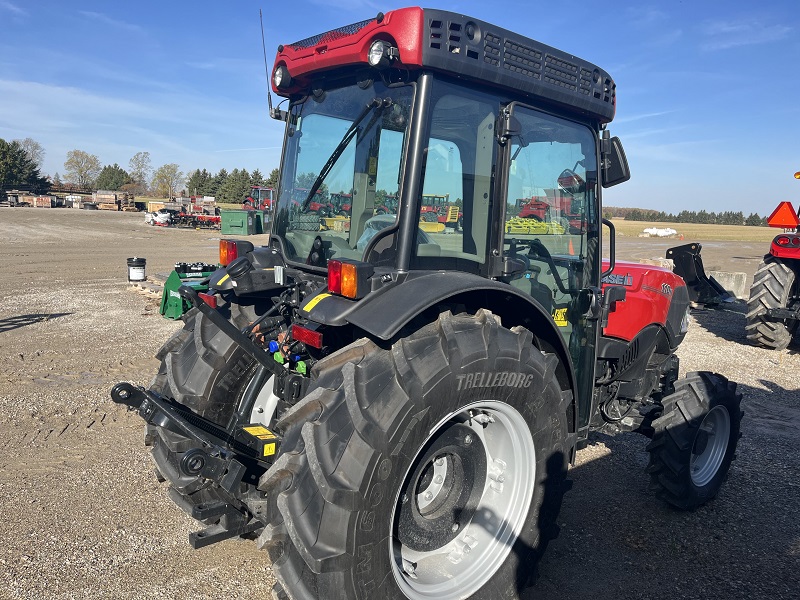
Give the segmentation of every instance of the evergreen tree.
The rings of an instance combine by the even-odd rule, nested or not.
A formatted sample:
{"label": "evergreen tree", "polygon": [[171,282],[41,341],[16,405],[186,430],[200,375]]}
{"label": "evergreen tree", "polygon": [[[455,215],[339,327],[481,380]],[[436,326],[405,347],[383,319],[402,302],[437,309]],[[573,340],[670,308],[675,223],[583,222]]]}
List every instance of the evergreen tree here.
{"label": "evergreen tree", "polygon": [[113,165],[104,167],[97,178],[96,185],[97,189],[116,191],[120,190],[127,184],[132,183],[131,176],[116,163]]}
{"label": "evergreen tree", "polygon": [[189,195],[206,196],[214,196],[213,189],[213,176],[205,169],[200,170],[196,169],[189,174],[186,184]]}
{"label": "evergreen tree", "polygon": [[751,213],[745,221],[745,225],[750,226],[762,226],[762,219],[759,215],[755,213]]}
{"label": "evergreen tree", "polygon": [[40,173],[39,169],[31,158],[18,142],[14,141],[9,143],[0,138],[0,190],[18,188],[29,190],[35,193],[43,191],[49,187],[49,181]]}
{"label": "evergreen tree", "polygon": [[242,203],[250,192],[250,175],[246,169],[239,170],[236,167],[228,176],[225,181],[220,187],[218,191],[217,200],[226,203]]}
{"label": "evergreen tree", "polygon": [[276,168],[271,171],[269,176],[264,184],[266,187],[270,187],[276,189],[278,188],[279,180],[279,173],[280,175],[279,169]]}

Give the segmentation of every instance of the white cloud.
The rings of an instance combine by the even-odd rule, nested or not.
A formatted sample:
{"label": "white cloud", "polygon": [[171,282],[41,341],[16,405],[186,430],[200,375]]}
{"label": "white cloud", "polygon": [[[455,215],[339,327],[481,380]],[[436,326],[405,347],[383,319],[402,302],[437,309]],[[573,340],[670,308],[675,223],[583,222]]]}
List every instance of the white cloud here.
{"label": "white cloud", "polygon": [[4,10],[12,13],[17,16],[23,17],[28,16],[27,12],[15,4],[7,0],[0,0],[0,10]]}
{"label": "white cloud", "polygon": [[114,19],[103,14],[91,11],[80,11],[80,14],[92,20],[98,21],[106,25],[123,29],[133,32],[141,33],[145,31],[140,26],[120,20]]}
{"label": "white cloud", "polygon": [[704,50],[714,51],[719,50],[724,50],[737,47],[770,43],[785,39],[792,31],[792,27],[785,25],[769,24],[756,20],[741,20],[735,21],[719,20],[706,23],[702,30],[707,39],[701,46]]}

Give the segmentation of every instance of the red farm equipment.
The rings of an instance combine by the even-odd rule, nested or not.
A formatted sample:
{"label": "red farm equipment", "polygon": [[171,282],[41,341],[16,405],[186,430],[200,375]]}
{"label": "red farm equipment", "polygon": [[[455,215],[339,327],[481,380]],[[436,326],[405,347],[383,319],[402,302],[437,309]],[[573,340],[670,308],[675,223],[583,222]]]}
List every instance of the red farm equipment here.
{"label": "red farm equipment", "polygon": [[[275,579],[273,598],[357,600],[371,597],[398,600],[520,599],[549,541],[555,537],[570,464],[593,432],[633,431],[649,438],[647,476],[657,496],[678,509],[692,510],[716,497],[736,452],[742,415],[737,385],[718,373],[696,372],[680,378],[677,350],[688,330],[690,299],[685,280],[660,267],[615,262],[614,224],[601,218],[603,190],[630,179],[622,142],[606,128],[616,113],[616,86],[610,74],[586,60],[483,21],[452,12],[411,7],[397,10],[277,48],[271,89],[287,100],[286,109],[271,111],[285,126],[280,186],[267,247],[229,238],[220,242],[220,269],[210,276],[204,297],[187,285],[177,291],[195,306],[159,353],[160,369],[149,388],[118,382],[111,399],[136,410],[146,423],[145,440],[172,499],[204,528],[188,538],[195,548],[241,536],[267,549]],[[580,225],[507,228],[516,211],[515,200],[537,189],[559,190],[571,206],[553,205]],[[321,217],[330,189],[351,190],[350,217]],[[625,521],[628,508],[612,497],[585,508],[605,519]],[[389,197],[398,199],[392,213],[376,214]],[[446,164],[430,147],[454,148]],[[461,199],[426,194],[426,185]],[[444,231],[440,217],[461,231]]]}
{"label": "red farm equipment", "polygon": [[463,214],[457,204],[450,202],[449,194],[442,195],[432,194],[423,194],[422,199],[421,211],[422,219],[426,221],[442,223],[447,227],[460,230],[463,225]]}
{"label": "red farm equipment", "polygon": [[274,188],[262,186],[251,186],[251,190],[250,194],[244,201],[242,208],[250,210],[264,210],[268,211],[272,209],[276,196],[275,197],[276,192]]}
{"label": "red farm equipment", "polygon": [[[773,239],[768,253],[764,257],[757,270],[750,291],[746,321],[747,338],[753,343],[766,348],[780,350],[784,349],[791,343],[800,323],[800,218],[790,202],[780,203],[767,220],[769,226],[783,229],[783,233],[779,234]],[[800,180],[800,172],[796,172],[793,177]]]}

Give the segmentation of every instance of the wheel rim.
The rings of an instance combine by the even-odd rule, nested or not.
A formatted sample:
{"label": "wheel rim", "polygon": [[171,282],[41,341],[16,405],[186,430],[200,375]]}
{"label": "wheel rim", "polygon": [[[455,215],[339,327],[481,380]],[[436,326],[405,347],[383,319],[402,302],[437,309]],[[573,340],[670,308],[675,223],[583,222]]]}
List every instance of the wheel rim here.
{"label": "wheel rim", "polygon": [[726,408],[722,406],[715,406],[705,417],[701,423],[694,440],[690,462],[691,479],[695,486],[702,487],[708,484],[718,472],[724,460],[729,440],[731,428],[730,417]]}
{"label": "wheel rim", "polygon": [[517,410],[505,403],[494,401],[483,401],[465,407],[449,415],[431,430],[431,434],[414,458],[397,495],[392,513],[392,534],[389,539],[393,576],[405,596],[413,600],[428,599],[451,600],[470,596],[486,584],[504,563],[524,525],[533,494],[536,476],[535,448],[527,422]]}

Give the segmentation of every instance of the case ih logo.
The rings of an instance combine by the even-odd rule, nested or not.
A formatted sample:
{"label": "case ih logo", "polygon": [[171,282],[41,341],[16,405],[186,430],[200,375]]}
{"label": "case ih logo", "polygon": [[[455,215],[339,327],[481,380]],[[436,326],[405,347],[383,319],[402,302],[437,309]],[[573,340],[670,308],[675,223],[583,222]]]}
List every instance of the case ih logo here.
{"label": "case ih logo", "polygon": [[633,285],[633,277],[629,274],[622,275],[613,273],[601,279],[602,284],[616,285],[620,285],[629,287]]}

